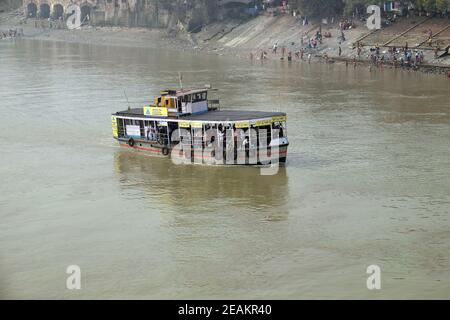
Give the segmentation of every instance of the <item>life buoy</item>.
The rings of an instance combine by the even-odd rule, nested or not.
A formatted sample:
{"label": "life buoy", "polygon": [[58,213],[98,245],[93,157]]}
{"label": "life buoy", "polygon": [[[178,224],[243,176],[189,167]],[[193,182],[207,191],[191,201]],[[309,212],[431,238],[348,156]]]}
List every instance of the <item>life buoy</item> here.
{"label": "life buoy", "polygon": [[168,148],[164,147],[162,149],[162,154],[165,156],[167,156],[169,153],[170,152]]}
{"label": "life buoy", "polygon": [[130,138],[128,141],[128,145],[131,147],[133,147],[135,144],[135,142],[133,138]]}

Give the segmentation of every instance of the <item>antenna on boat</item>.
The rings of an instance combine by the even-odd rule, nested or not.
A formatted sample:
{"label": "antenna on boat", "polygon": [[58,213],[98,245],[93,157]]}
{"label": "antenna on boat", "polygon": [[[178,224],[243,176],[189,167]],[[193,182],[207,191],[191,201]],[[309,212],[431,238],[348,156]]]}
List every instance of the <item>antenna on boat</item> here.
{"label": "antenna on boat", "polygon": [[181,72],[178,72],[179,78],[180,89],[182,90],[183,89],[182,78]]}
{"label": "antenna on boat", "polygon": [[128,106],[128,110],[132,110],[131,109],[127,95],[125,89],[123,90]]}

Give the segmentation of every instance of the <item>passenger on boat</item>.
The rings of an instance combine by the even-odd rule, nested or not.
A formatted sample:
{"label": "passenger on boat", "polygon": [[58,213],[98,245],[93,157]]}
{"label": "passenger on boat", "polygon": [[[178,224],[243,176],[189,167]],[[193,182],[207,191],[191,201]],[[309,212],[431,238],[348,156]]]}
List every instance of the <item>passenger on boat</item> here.
{"label": "passenger on boat", "polygon": [[243,141],[242,146],[244,149],[248,149],[249,145],[249,138],[250,137],[246,136]]}
{"label": "passenger on boat", "polygon": [[224,135],[223,128],[222,124],[220,124],[217,129],[217,145],[220,150],[223,150],[224,146]]}
{"label": "passenger on boat", "polygon": [[148,140],[155,141],[156,139],[156,130],[152,124],[150,124],[150,125],[147,129],[146,135],[147,139]]}
{"label": "passenger on boat", "polygon": [[244,129],[242,129],[238,132],[240,133],[240,137],[241,141],[244,141],[246,137],[246,134]]}
{"label": "passenger on boat", "polygon": [[275,132],[278,132],[280,138],[284,136],[283,133],[283,128],[281,124],[282,123],[276,122],[278,123],[275,123],[273,128]]}

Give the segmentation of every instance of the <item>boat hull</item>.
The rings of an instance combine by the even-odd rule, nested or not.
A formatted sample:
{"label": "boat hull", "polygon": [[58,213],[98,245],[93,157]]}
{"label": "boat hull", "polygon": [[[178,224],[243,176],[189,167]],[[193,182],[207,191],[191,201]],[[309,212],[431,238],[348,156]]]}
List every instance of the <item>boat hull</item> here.
{"label": "boat hull", "polygon": [[120,147],[130,150],[142,152],[152,156],[159,157],[169,158],[178,164],[193,164],[216,165],[254,165],[285,164],[287,160],[288,144],[282,145],[277,148],[271,148],[268,150],[258,150],[235,152],[231,156],[224,153],[220,155],[216,155],[215,152],[209,152],[205,150],[198,150],[192,149],[190,153],[184,152],[181,149],[178,145],[167,147],[145,141],[137,141],[131,146],[128,141],[118,140]]}

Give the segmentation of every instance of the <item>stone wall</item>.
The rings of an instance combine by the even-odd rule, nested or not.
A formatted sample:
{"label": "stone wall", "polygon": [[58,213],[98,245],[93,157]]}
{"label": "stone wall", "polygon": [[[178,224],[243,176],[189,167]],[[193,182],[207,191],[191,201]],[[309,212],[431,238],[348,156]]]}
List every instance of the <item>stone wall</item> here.
{"label": "stone wall", "polygon": [[11,10],[15,10],[21,7],[23,3],[23,0],[1,0],[0,3],[0,10],[8,11]]}
{"label": "stone wall", "polygon": [[23,0],[23,6],[25,14],[29,18],[46,19],[58,19],[61,17],[66,18],[73,13],[68,11],[69,5],[74,4],[80,6],[82,13],[82,19],[85,23],[93,25],[111,25],[135,27],[164,28],[174,27],[180,22],[190,31],[200,29],[202,25],[215,21],[217,17],[217,13],[220,0]]}

